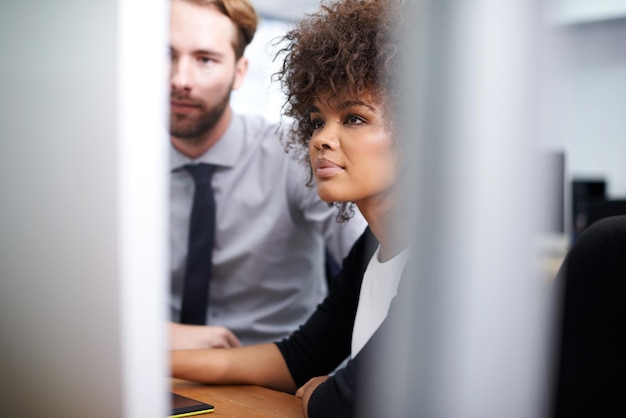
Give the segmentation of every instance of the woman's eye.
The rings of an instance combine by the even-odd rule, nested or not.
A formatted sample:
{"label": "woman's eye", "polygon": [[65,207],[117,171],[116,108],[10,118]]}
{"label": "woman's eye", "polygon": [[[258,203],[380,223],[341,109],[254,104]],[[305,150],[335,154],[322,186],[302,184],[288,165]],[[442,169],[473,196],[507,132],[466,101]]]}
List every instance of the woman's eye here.
{"label": "woman's eye", "polygon": [[346,124],[350,124],[351,125],[363,123],[365,122],[364,119],[356,115],[348,115],[346,118]]}
{"label": "woman's eye", "polygon": [[315,130],[322,128],[324,126],[324,122],[322,120],[318,119],[312,119],[311,122],[312,128]]}

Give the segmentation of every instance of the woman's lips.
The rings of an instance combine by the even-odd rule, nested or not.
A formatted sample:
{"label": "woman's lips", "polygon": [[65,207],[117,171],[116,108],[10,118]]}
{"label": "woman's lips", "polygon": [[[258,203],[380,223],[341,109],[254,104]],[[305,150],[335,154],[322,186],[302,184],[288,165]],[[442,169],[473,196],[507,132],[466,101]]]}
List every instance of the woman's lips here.
{"label": "woman's lips", "polygon": [[343,170],[343,168],[329,160],[321,158],[316,161],[315,174],[318,179],[323,179],[332,177],[338,173]]}

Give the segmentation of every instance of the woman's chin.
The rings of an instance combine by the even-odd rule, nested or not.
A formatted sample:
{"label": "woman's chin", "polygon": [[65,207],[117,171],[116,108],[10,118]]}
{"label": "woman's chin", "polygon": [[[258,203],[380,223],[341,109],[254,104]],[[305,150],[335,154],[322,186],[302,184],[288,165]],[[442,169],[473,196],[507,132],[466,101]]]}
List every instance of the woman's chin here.
{"label": "woman's chin", "polygon": [[331,204],[332,203],[339,202],[343,201],[343,199],[339,199],[339,197],[334,194],[325,192],[321,190],[318,190],[318,192],[320,199],[327,203]]}

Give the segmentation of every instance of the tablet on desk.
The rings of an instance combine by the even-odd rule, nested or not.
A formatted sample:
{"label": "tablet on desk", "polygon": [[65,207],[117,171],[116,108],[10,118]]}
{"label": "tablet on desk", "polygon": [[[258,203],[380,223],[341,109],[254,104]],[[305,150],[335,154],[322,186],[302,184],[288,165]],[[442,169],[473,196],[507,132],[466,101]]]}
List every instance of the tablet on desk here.
{"label": "tablet on desk", "polygon": [[209,413],[214,411],[214,406],[189,398],[171,392],[171,401],[172,403],[171,412],[168,418],[178,418],[191,416]]}

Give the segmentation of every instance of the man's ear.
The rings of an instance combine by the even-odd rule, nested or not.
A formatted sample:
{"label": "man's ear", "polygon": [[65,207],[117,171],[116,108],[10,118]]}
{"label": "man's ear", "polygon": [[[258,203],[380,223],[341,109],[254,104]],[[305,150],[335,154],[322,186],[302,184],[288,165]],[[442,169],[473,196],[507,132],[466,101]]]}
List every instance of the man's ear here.
{"label": "man's ear", "polygon": [[235,77],[234,80],[232,90],[237,90],[242,85],[248,70],[249,63],[247,57],[243,56],[237,60],[236,65]]}

